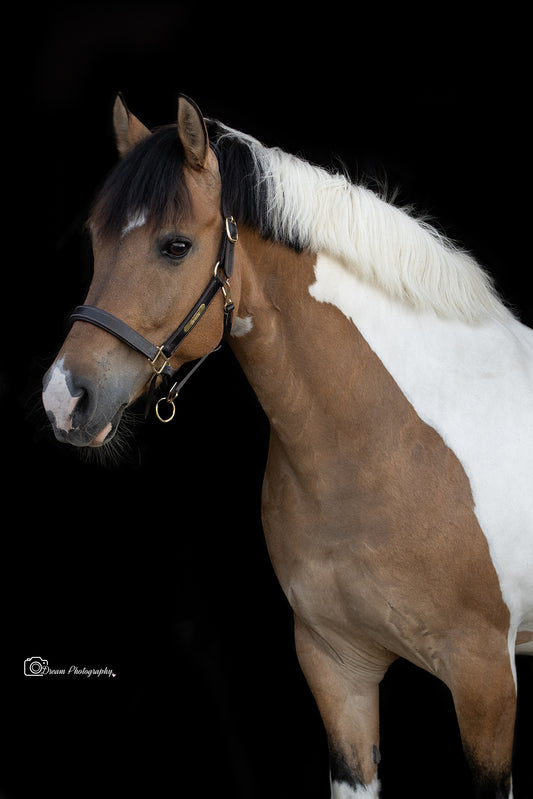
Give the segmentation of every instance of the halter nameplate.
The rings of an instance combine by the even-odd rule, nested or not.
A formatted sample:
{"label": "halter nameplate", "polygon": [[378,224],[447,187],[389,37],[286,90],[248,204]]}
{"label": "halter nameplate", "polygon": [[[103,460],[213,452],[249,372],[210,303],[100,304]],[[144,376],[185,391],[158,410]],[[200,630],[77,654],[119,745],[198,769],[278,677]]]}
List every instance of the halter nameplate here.
{"label": "halter nameplate", "polygon": [[185,333],[188,333],[197,322],[206,310],[206,306],[203,302],[198,309],[189,322],[185,325],[184,330]]}

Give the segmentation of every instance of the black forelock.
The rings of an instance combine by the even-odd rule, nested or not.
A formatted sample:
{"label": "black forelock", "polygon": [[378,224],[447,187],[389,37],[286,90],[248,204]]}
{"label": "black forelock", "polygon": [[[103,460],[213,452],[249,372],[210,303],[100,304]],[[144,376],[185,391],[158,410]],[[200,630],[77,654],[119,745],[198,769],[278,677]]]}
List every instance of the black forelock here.
{"label": "black forelock", "polygon": [[171,218],[184,216],[190,208],[190,198],[183,174],[184,156],[176,125],[170,125],[157,130],[141,142],[116,164],[107,177],[94,203],[91,214],[91,222],[101,236],[117,236],[133,217],[144,212],[150,224],[161,225]]}

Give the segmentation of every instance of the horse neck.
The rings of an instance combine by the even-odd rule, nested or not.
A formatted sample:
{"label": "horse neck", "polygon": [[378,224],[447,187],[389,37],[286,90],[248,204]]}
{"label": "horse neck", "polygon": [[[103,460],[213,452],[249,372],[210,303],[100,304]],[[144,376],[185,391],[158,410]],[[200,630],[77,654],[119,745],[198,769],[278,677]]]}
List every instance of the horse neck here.
{"label": "horse neck", "polygon": [[363,450],[370,431],[378,429],[383,406],[378,400],[387,389],[387,375],[351,321],[332,304],[319,302],[311,296],[310,289],[315,282],[316,256],[308,253],[298,254],[283,246],[266,242],[254,234],[247,232],[240,237],[242,286],[238,313],[240,321],[232,338],[232,347],[270,422],[272,434],[278,439],[291,461],[308,464],[316,459],[316,452],[320,450],[322,459],[330,455],[337,463],[345,442],[350,451],[346,456],[352,459],[357,445],[353,419],[358,418],[359,442]]}

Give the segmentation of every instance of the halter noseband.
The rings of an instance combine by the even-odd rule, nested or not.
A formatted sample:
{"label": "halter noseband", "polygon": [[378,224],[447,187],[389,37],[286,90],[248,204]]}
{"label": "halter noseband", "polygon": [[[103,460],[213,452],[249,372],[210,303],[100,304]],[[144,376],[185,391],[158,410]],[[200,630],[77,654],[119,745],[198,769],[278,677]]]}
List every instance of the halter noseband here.
{"label": "halter noseband", "polygon": [[[159,399],[156,404],[155,409],[158,419],[165,423],[171,421],[175,413],[174,402],[183,386],[211,352],[196,361],[181,381],[175,381],[178,370],[171,369],[169,362],[179,346],[201,318],[219,291],[223,292],[224,302],[223,333],[220,343],[212,352],[218,350],[231,331],[234,306],[231,298],[229,280],[233,271],[234,246],[238,239],[238,229],[233,216],[224,216],[224,228],[216,263],[210,280],[202,294],[180,324],[161,346],[156,346],[120,319],[104,310],[90,305],[77,306],[70,317],[69,322],[83,321],[94,325],[113,335],[148,359],[154,372],[150,386],[149,401],[151,401],[157,378],[161,377],[171,384],[166,396]],[[159,405],[165,401],[171,408],[169,416],[160,415]]]}

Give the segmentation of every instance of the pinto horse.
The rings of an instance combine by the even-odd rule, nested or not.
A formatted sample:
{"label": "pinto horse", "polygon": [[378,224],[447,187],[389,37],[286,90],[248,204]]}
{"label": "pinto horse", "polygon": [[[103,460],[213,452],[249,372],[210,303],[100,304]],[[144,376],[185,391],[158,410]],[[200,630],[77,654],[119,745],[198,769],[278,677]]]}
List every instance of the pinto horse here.
{"label": "pinto horse", "polygon": [[452,693],[464,749],[479,797],[512,797],[511,765],[516,704],[515,652],[533,653],[533,334],[503,304],[481,266],[430,227],[367,189],[202,116],[193,100],[179,96],[177,123],[150,131],[128,110],[120,94],[114,104],[114,125],[120,158],[95,201],[89,221],[95,257],[94,274],[85,305],[75,310],[69,335],[44,379],[43,402],[58,439],[80,447],[104,447],[115,436],[123,410],[148,390],[164,391],[158,401],[158,416],[168,421],[180,386],[177,370],[210,354],[226,336],[271,423],[270,447],[263,488],[263,523],[271,561],[294,614],[297,656],[321,712],[329,743],[333,799],[370,799],[379,795],[378,686],[391,663],[400,656],[442,679]]}

